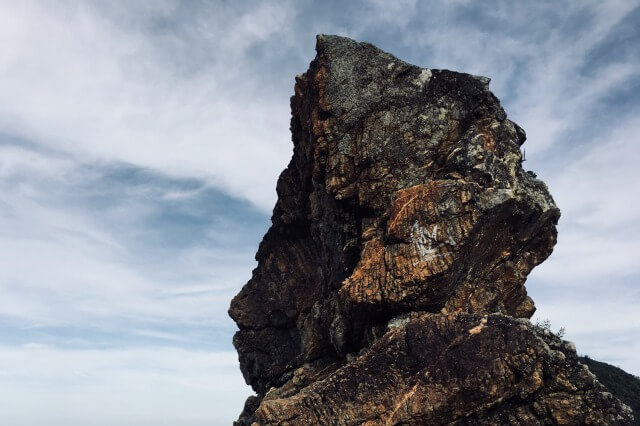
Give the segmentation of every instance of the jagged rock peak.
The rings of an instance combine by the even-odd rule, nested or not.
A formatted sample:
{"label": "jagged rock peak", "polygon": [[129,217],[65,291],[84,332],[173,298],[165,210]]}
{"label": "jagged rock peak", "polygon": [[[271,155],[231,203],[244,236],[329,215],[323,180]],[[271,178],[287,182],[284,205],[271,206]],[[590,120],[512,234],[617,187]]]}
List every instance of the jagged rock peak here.
{"label": "jagged rock peak", "polygon": [[497,424],[507,419],[515,425],[535,421],[590,421],[594,424],[624,423],[628,415],[618,401],[601,393],[605,391],[577,362],[574,351],[538,335],[527,320],[536,310],[523,285],[530,270],[549,256],[555,243],[559,211],[543,182],[523,170],[520,149],[525,140],[525,131],[509,120],[485,77],[412,66],[373,46],[342,37],[321,35],[317,39],[317,54],[306,73],[296,77],[295,94],[291,97],[293,157],[276,184],[278,196],[271,225],[257,252],[258,265],[251,279],[233,300],[229,312],[240,328],[234,338],[243,374],[258,395],[248,400],[238,424],[441,424]]}

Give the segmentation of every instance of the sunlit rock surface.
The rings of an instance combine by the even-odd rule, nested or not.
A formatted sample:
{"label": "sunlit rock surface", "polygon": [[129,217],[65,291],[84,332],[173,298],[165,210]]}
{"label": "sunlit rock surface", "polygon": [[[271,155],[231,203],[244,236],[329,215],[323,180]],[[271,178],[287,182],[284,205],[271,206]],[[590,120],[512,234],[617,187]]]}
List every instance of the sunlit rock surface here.
{"label": "sunlit rock surface", "polygon": [[234,338],[243,374],[259,396],[249,399],[238,424],[534,424],[625,424],[631,418],[628,410],[602,388],[578,362],[574,350],[551,336],[544,335],[527,321],[536,310],[523,285],[530,271],[550,255],[556,240],[556,225],[560,213],[543,182],[523,170],[520,148],[526,133],[509,119],[488,86],[488,78],[444,70],[425,69],[410,65],[371,45],[336,36],[318,36],[316,58],[306,73],[296,77],[291,126],[295,153],[277,183],[278,198],[270,228],[260,245],[252,278],[231,303],[230,314],[240,328]]}

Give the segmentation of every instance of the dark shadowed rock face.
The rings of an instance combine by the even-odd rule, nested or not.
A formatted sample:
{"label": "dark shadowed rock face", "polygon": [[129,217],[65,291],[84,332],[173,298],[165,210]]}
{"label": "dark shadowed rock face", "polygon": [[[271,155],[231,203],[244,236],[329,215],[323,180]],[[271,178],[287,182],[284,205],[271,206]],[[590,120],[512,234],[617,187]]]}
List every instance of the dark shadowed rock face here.
{"label": "dark shadowed rock face", "polygon": [[508,119],[497,98],[489,91],[487,78],[443,70],[429,70],[410,65],[370,45],[335,36],[318,36],[317,56],[306,73],[297,77],[291,104],[294,155],[277,183],[278,198],[270,228],[259,247],[254,275],[231,303],[230,314],[240,328],[234,338],[243,374],[259,396],[248,401],[239,423],[278,424],[502,424],[527,424],[546,421],[600,424],[624,423],[627,413],[578,363],[574,351],[540,334],[526,321],[536,310],[523,285],[530,270],[549,256],[555,243],[559,212],[544,184],[522,169],[520,147],[525,139],[524,131]]}

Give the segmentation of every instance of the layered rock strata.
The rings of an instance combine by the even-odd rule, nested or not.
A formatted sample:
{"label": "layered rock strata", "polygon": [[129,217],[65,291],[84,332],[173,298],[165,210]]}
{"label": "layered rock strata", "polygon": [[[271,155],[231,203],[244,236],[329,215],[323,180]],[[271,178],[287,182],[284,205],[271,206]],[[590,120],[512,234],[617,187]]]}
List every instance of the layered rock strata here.
{"label": "layered rock strata", "polygon": [[258,394],[248,400],[238,424],[488,424],[624,424],[630,418],[627,408],[606,392],[576,359],[575,350],[552,336],[546,335],[528,322],[535,308],[523,285],[530,271],[550,255],[556,240],[556,225],[560,213],[543,182],[523,170],[520,148],[526,133],[509,119],[488,86],[488,78],[444,70],[425,69],[410,65],[371,45],[336,36],[318,36],[316,57],[306,73],[296,77],[291,126],[295,153],[279,179],[272,224],[259,247],[252,278],[231,303],[230,314],[240,328],[234,338],[244,377]]}

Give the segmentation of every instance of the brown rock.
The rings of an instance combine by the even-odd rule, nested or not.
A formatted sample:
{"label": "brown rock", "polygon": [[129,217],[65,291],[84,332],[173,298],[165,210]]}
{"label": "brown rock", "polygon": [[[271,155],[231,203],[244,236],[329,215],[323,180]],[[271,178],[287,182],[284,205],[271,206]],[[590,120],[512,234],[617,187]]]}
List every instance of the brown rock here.
{"label": "brown rock", "polygon": [[275,392],[266,395],[256,412],[256,423],[262,425],[301,424],[368,425],[427,425],[444,424],[467,425],[539,424],[604,425],[624,424],[629,418],[629,411],[599,384],[587,368],[579,363],[574,348],[551,334],[542,334],[526,320],[521,320],[499,314],[485,316],[463,313],[452,315],[415,313],[405,317],[406,324],[390,330],[361,356],[334,372],[304,388],[294,395],[283,398]]}
{"label": "brown rock", "polygon": [[[243,375],[263,400],[255,414],[250,412],[258,401],[249,403],[239,423],[292,424],[434,424],[459,421],[490,425],[508,418],[514,424],[529,424],[527,419],[583,420],[596,423],[623,416],[618,400],[595,397],[601,392],[597,384],[583,385],[574,353],[563,367],[553,364],[545,342],[521,321],[507,317],[529,318],[536,310],[523,285],[530,270],[549,256],[555,243],[559,212],[544,184],[522,169],[521,147],[525,132],[507,118],[496,97],[489,91],[487,78],[443,70],[429,70],[410,65],[370,45],[335,36],[318,36],[316,58],[306,73],[297,77],[292,104],[293,158],[277,183],[278,198],[270,227],[256,255],[258,265],[251,279],[231,303],[230,314],[240,328],[234,338]],[[551,391],[556,382],[544,375],[564,372],[567,390]],[[478,315],[500,312],[480,325]]]}

